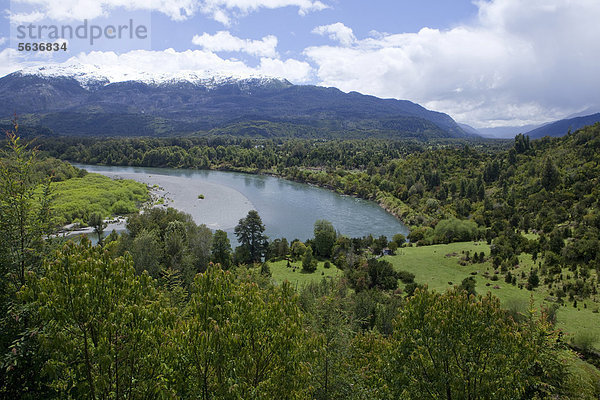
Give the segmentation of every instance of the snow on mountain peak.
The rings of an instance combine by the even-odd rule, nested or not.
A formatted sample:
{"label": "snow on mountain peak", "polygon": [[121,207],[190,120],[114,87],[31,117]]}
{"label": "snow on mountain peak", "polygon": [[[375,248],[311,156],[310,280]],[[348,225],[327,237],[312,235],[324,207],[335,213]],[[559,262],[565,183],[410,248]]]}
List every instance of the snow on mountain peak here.
{"label": "snow on mountain peak", "polygon": [[50,78],[58,78],[65,77],[75,79],[86,89],[118,82],[135,81],[157,86],[187,82],[196,85],[211,88],[230,83],[241,82],[250,82],[261,85],[277,82],[289,84],[286,79],[255,74],[235,75],[226,75],[209,71],[196,71],[186,70],[175,72],[155,72],[141,71],[126,67],[108,66],[102,66],[76,63],[58,64],[43,66],[28,67],[17,72],[23,75],[32,75]]}

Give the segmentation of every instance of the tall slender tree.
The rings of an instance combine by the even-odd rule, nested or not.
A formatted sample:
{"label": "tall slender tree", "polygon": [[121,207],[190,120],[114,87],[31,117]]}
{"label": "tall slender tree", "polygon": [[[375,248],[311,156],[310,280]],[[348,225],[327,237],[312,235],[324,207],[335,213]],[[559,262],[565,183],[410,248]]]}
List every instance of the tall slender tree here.
{"label": "tall slender tree", "polygon": [[52,198],[50,190],[51,177],[41,180],[36,177],[36,169],[39,161],[37,150],[22,142],[18,135],[18,125],[15,120],[13,130],[6,132],[6,147],[0,151],[0,351],[3,362],[0,366],[0,398],[46,397],[46,389],[42,383],[41,370],[43,355],[38,351],[39,343],[31,332],[35,331],[36,315],[18,298],[17,293],[26,283],[28,274],[39,269],[49,242],[43,238],[50,232],[51,222],[50,206]]}
{"label": "tall slender tree", "polygon": [[214,235],[211,249],[212,255],[212,261],[221,265],[222,268],[226,269],[230,267],[232,258],[231,251],[231,247],[230,242],[225,231],[221,230],[217,230]]}
{"label": "tall slender tree", "polygon": [[255,210],[250,210],[245,218],[241,219],[240,220],[234,231],[236,236],[242,247],[246,252],[248,260],[243,260],[241,261],[254,262],[260,262],[267,249],[267,236],[264,235],[265,227],[257,211]]}

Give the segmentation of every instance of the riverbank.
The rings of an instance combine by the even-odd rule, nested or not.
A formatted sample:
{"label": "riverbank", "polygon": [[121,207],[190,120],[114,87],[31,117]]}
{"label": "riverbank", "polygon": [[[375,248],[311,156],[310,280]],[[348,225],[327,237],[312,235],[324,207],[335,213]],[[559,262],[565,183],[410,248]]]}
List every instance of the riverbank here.
{"label": "riverbank", "polygon": [[[50,236],[50,238],[71,238],[82,235],[95,235],[94,228],[89,226],[83,227],[79,224],[75,223],[71,223],[64,226],[59,230]],[[108,233],[112,232],[113,230],[117,232],[121,232],[126,230],[126,223],[127,219],[123,216],[119,216],[109,219],[105,219],[104,222],[106,225],[104,231]]]}

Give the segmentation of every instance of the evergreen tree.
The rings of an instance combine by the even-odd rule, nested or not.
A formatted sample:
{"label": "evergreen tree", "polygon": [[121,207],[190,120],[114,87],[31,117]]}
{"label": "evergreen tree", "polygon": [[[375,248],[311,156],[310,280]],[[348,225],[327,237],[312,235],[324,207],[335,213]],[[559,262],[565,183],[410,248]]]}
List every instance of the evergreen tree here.
{"label": "evergreen tree", "polygon": [[548,191],[554,189],[558,185],[559,181],[559,172],[555,165],[548,156],[544,161],[541,177],[541,182],[543,187]]}
{"label": "evergreen tree", "polygon": [[251,209],[245,218],[241,219],[234,230],[236,236],[242,247],[244,247],[248,255],[248,260],[244,260],[247,262],[259,262],[266,252],[268,247],[267,238],[264,234],[265,228],[257,211]]}
{"label": "evergreen tree", "polygon": [[528,290],[532,290],[537,287],[539,286],[539,277],[537,271],[537,269],[534,269],[530,272],[527,283],[527,288]]}
{"label": "evergreen tree", "polygon": [[458,287],[459,290],[462,290],[466,292],[470,295],[476,295],[476,289],[475,291],[476,282],[474,278],[472,277],[468,277],[464,279]]}
{"label": "evergreen tree", "polygon": [[231,251],[232,253],[230,242],[225,231],[221,230],[217,230],[214,235],[211,249],[212,257],[212,261],[221,265],[222,268],[226,269],[231,266],[232,256]]}

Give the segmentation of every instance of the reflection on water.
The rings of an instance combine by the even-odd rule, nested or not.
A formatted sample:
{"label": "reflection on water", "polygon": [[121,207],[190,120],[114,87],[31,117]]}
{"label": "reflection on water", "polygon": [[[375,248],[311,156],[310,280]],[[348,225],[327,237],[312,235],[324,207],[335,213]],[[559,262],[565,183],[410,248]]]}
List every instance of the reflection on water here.
{"label": "reflection on water", "polygon": [[[234,226],[245,216],[250,209],[257,209],[267,229],[266,234],[271,238],[285,237],[289,240],[296,238],[305,240],[313,236],[313,228],[315,220],[324,219],[331,221],[336,229],[343,234],[353,237],[371,234],[375,236],[385,235],[390,238],[397,233],[407,234],[408,229],[394,217],[372,202],[341,195],[327,190],[274,177],[220,171],[194,170],[182,170],[163,168],[114,167],[76,165],[91,172],[97,172],[108,176],[132,179],[152,185],[157,184],[168,192],[171,206],[191,214],[197,223],[203,223],[213,229],[223,229],[232,235]],[[199,194],[205,195],[203,200],[198,199]]]}

